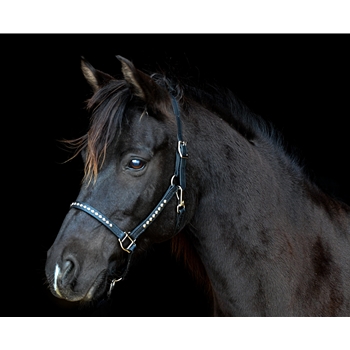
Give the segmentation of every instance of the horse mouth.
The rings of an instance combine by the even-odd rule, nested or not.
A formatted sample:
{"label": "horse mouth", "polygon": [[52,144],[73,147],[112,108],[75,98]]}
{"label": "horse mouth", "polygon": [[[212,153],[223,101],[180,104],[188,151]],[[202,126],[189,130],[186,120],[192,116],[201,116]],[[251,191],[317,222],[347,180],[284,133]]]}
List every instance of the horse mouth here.
{"label": "horse mouth", "polygon": [[97,276],[92,283],[86,292],[81,292],[74,290],[74,284],[76,286],[77,278],[70,288],[61,288],[54,282],[50,287],[52,294],[59,298],[66,300],[70,302],[89,302],[100,299],[105,292],[107,287],[107,270],[102,270]]}
{"label": "horse mouth", "polygon": [[94,299],[98,299],[103,295],[106,290],[107,282],[107,276],[106,270],[103,270],[96,278],[89,289],[85,295],[81,300],[81,301],[86,302],[90,301]]}

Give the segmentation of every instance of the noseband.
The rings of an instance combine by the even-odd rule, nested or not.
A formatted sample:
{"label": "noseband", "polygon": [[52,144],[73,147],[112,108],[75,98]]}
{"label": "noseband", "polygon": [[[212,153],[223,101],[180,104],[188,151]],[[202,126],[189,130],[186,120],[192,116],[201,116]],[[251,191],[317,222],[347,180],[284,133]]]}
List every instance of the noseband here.
{"label": "noseband", "polygon": [[127,273],[131,259],[131,253],[136,249],[136,240],[158,217],[165,207],[173,197],[176,194],[178,201],[177,210],[176,231],[177,233],[181,229],[185,211],[185,205],[183,197],[183,192],[186,188],[185,167],[188,156],[186,143],[182,137],[182,131],[179,107],[175,98],[171,95],[171,100],[174,114],[177,122],[177,143],[175,169],[168,188],[162,198],[148,216],[136,227],[131,231],[126,232],[122,230],[110,219],[100,211],[86,203],[76,201],[71,204],[71,208],[82,210],[98,221],[111,231],[118,239],[122,250],[130,254],[128,260],[127,266],[121,277],[112,280],[108,294],[110,294],[116,282],[117,282],[123,279]]}

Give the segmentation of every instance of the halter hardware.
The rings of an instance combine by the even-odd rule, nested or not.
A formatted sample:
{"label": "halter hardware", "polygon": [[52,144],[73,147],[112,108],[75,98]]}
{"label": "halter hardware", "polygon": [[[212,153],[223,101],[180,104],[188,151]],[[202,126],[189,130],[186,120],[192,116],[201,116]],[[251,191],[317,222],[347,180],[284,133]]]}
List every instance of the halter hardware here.
{"label": "halter hardware", "polygon": [[[86,203],[76,201],[71,204],[71,208],[82,210],[97,220],[112,232],[118,239],[121,249],[129,254],[128,263],[121,277],[112,279],[107,296],[109,297],[115,284],[123,279],[127,273],[130,265],[131,257],[132,253],[136,247],[136,240],[156,219],[175,194],[178,200],[178,204],[176,208],[177,216],[175,231],[179,232],[182,227],[185,210],[185,203],[183,197],[183,193],[186,187],[185,169],[186,161],[188,157],[187,148],[187,142],[182,140],[182,132],[179,108],[176,99],[171,95],[171,100],[175,117],[177,122],[177,139],[178,139],[174,174],[171,179],[169,187],[157,205],[147,217],[135,228],[130,232],[123,231],[106,216],[94,208],[90,205]],[[124,248],[124,243],[127,238],[130,242],[128,246]]]}
{"label": "halter hardware", "polygon": [[185,208],[185,204],[183,198],[183,190],[181,186],[178,186],[178,190],[177,190],[176,194],[178,201],[179,204],[177,206],[177,213],[179,214],[181,210],[183,210]]}
{"label": "halter hardware", "polygon": [[187,149],[186,145],[187,147],[187,142],[185,141],[178,141],[178,151],[180,158],[185,159],[189,158],[188,157]]}
{"label": "halter hardware", "polygon": [[107,295],[108,299],[110,297],[112,292],[115,285],[115,283],[120,282],[122,279],[122,277],[118,278],[117,280],[117,278],[113,279],[110,284],[109,291],[108,289]]}
{"label": "halter hardware", "polygon": [[[130,254],[131,252],[129,249],[132,247],[135,242],[135,240],[134,240],[129,236],[130,232],[127,233],[125,232],[124,231],[125,235],[123,239],[118,238],[120,245],[122,249],[123,250],[128,253]],[[129,239],[131,243],[126,247],[128,248],[124,248],[123,244],[125,240],[126,239],[128,238]]]}

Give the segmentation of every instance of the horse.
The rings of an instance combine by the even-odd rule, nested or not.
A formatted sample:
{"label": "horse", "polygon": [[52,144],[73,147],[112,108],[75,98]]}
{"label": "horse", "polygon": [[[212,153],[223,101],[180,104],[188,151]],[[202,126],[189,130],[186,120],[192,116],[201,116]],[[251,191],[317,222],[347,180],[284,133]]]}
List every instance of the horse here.
{"label": "horse", "polygon": [[89,131],[83,136],[69,142],[84,159],[84,176],[78,197],[71,205],[53,245],[48,251],[45,270],[50,290],[55,296],[69,301],[94,302],[110,297],[115,285],[126,278],[130,267],[155,244],[171,240],[178,255],[186,255],[208,288],[213,307],[213,316],[350,316],[350,206],[325,193],[311,180],[295,157],[287,152],[279,135],[270,124],[249,110],[232,92],[212,86],[205,89],[186,84],[160,73],[149,74],[137,69],[133,63],[124,57],[117,56],[121,66],[120,80],[95,68],[83,57],[81,61],[81,71],[94,92],[87,102],[87,109],[91,115]]}

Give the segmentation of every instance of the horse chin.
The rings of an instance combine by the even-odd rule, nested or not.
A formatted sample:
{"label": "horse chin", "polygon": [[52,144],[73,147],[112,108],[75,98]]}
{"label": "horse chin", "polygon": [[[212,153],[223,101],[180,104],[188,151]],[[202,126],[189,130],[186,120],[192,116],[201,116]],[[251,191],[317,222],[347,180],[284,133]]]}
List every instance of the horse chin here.
{"label": "horse chin", "polygon": [[101,298],[106,291],[107,285],[107,278],[106,273],[104,270],[103,272],[99,274],[93,283],[84,297],[81,301],[85,302],[89,302],[93,300],[97,300]]}

